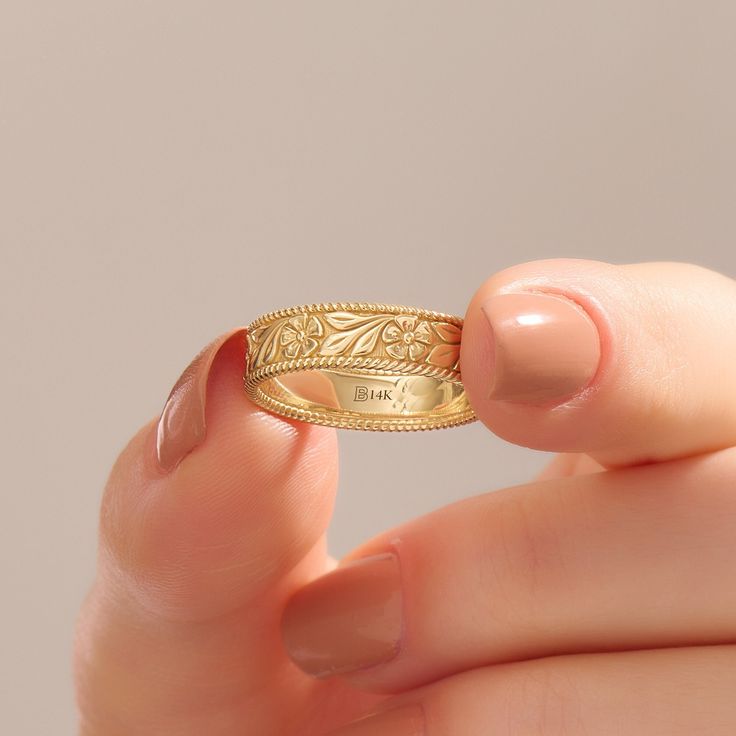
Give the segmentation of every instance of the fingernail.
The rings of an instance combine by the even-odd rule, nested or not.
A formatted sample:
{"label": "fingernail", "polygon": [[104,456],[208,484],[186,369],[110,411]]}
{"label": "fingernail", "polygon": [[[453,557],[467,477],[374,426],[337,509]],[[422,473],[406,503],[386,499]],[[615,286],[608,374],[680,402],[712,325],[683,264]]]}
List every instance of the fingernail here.
{"label": "fingernail", "polygon": [[534,404],[572,396],[584,388],[595,375],[600,357],[600,338],[594,322],[581,306],[567,298],[550,294],[528,293],[509,293],[493,296],[480,306],[492,329],[494,353],[491,383],[488,398]]}
{"label": "fingernail", "polygon": [[419,704],[392,709],[379,714],[360,719],[334,732],[330,732],[329,736],[423,736],[425,732],[425,721],[422,707]]}
{"label": "fingernail", "polygon": [[310,675],[321,677],[350,672],[388,661],[398,653],[402,627],[402,599],[398,559],[394,553],[386,553],[356,560],[338,568],[301,589],[288,602],[282,620],[282,633],[285,646],[290,656],[299,667]]}
{"label": "fingernail", "polygon": [[220,336],[203,348],[182,373],[170,392],[158,421],[156,450],[158,465],[166,472],[170,472],[195,448],[204,440],[206,432],[205,419],[205,409],[207,382],[212,364],[221,347],[232,337],[239,332],[244,332],[246,328],[238,327]]}

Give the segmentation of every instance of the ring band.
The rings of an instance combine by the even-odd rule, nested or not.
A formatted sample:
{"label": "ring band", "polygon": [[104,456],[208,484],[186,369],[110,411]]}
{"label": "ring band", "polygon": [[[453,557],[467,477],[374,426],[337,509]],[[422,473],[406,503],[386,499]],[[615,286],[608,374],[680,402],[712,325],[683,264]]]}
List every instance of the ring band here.
{"label": "ring band", "polygon": [[423,430],[452,427],[473,421],[476,417],[467,400],[459,369],[459,355],[462,320],[458,317],[406,306],[357,303],[329,303],[297,306],[272,312],[259,317],[247,327],[248,349],[244,379],[246,393],[255,403],[276,414],[303,421],[340,428],[378,431]]}

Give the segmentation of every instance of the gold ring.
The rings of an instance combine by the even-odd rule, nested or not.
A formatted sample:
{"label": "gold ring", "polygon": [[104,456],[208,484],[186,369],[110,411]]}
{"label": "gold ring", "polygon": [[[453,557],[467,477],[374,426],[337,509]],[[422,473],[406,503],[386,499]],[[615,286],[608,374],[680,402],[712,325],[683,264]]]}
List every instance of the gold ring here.
{"label": "gold ring", "polygon": [[270,411],[293,419],[341,428],[379,431],[422,430],[451,427],[471,422],[476,418],[468,402],[460,376],[459,355],[462,321],[459,317],[406,306],[357,303],[328,303],[297,306],[268,313],[255,319],[247,328],[248,349],[244,379],[246,392],[255,403]]}

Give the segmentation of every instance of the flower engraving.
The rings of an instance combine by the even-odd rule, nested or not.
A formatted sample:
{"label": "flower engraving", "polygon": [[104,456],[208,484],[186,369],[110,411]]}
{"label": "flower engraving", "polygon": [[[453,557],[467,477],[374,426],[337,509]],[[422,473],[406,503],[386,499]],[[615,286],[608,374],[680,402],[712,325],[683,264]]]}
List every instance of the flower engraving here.
{"label": "flower engraving", "polygon": [[319,345],[317,337],[322,337],[324,330],[321,321],[314,315],[309,315],[302,313],[288,320],[281,331],[280,342],[285,356],[291,359],[301,356],[305,358],[315,352]]}
{"label": "flower engraving", "polygon": [[387,353],[397,359],[404,360],[408,358],[413,361],[419,360],[425,353],[432,340],[432,335],[428,323],[424,321],[419,321],[416,315],[397,315],[387,324],[382,333],[382,337]]}

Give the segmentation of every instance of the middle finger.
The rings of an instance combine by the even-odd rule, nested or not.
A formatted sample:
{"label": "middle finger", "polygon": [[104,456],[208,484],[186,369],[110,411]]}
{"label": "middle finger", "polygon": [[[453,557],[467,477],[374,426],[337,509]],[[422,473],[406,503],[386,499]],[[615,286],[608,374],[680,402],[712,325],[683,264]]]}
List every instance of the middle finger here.
{"label": "middle finger", "polygon": [[736,495],[733,487],[736,447],[711,454],[664,463],[522,485],[458,502],[385,533],[355,551],[334,571],[297,592],[287,606],[282,623],[285,644],[295,662],[312,675],[348,674],[357,686],[384,691],[399,691],[484,664],[534,658],[554,654],[736,642]]}

